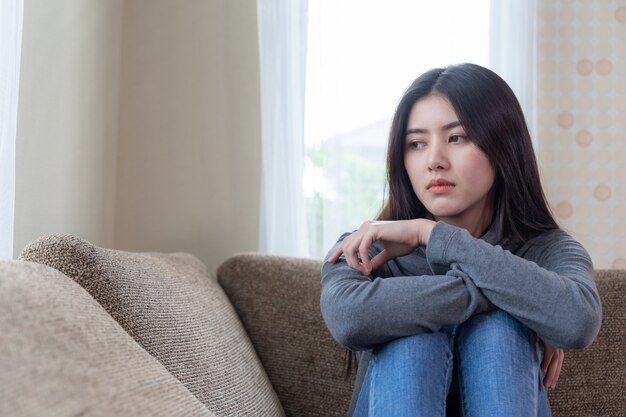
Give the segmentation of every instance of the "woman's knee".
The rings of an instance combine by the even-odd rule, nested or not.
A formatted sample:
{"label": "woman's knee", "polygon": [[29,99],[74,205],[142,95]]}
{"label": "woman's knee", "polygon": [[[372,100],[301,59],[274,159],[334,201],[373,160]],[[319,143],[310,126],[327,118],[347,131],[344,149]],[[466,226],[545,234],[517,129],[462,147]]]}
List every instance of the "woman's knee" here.
{"label": "woman's knee", "polygon": [[450,339],[447,333],[443,331],[428,333],[424,333],[416,335],[399,338],[386,343],[376,348],[375,353],[377,356],[392,352],[398,353],[415,354],[416,352],[434,350],[432,349],[444,350],[450,346]]}
{"label": "woman's knee", "polygon": [[458,327],[455,336],[455,350],[459,358],[459,364],[461,368],[467,368],[463,372],[467,373],[471,369],[475,367],[496,372],[502,371],[506,373],[514,368],[520,368],[512,373],[528,370],[534,375],[538,371],[540,356],[534,334],[524,325],[507,313],[501,310],[495,310],[489,313],[477,315]]}
{"label": "woman's knee", "polygon": [[425,333],[417,335],[400,338],[386,343],[376,348],[374,353],[374,357],[377,363],[389,365],[396,363],[400,364],[404,367],[409,367],[413,364],[424,367],[424,363],[441,362],[442,360],[446,362],[450,361],[452,357],[451,340],[447,332],[440,331],[432,333]]}
{"label": "woman's knee", "polygon": [[534,340],[533,333],[519,321],[503,310],[497,309],[490,312],[479,314],[472,317],[464,323],[458,326],[456,332],[455,336],[458,343],[468,339],[473,339],[482,340],[487,343],[490,342],[502,342],[511,343],[517,341],[534,345]]}

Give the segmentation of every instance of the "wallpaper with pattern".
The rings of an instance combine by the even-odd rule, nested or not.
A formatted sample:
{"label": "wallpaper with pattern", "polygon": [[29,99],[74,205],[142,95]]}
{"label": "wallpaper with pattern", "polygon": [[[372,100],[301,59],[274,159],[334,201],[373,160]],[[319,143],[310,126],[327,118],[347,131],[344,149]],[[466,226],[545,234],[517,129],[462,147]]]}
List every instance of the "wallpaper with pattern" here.
{"label": "wallpaper with pattern", "polygon": [[590,253],[596,268],[626,268],[626,0],[539,0],[538,7],[537,135],[539,164],[546,195],[560,225],[579,240]]}

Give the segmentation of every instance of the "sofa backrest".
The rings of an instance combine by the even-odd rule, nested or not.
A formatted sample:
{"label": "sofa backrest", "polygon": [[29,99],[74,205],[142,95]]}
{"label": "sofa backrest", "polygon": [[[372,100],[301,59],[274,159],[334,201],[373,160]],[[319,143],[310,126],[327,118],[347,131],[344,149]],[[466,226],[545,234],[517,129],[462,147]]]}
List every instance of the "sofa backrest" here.
{"label": "sofa backrest", "polygon": [[346,374],[346,362],[348,350],[338,345],[331,337],[325,327],[319,308],[321,262],[316,260],[292,258],[255,254],[243,254],[231,258],[221,265],[217,273],[219,281],[237,311],[287,415],[295,417],[346,417],[353,386],[354,373]]}
{"label": "sofa backrest", "polygon": [[548,391],[554,417],[626,416],[626,270],[595,270],[595,279],[602,303],[603,316],[601,329],[595,342],[588,348],[581,350],[571,350],[566,352],[561,374],[555,390]]}
{"label": "sofa backrest", "polygon": [[[229,259],[218,269],[218,279],[237,311],[251,339],[288,416],[319,417],[346,415],[353,386],[354,372],[346,373],[347,350],[341,347],[332,339],[325,326],[319,310],[321,261],[254,254],[240,254]],[[597,340],[587,349],[567,352],[557,388],[549,392],[554,417],[586,417],[600,415],[613,416],[624,415],[626,404],[626,272],[622,270],[596,271],[595,277],[603,304],[603,325]]]}

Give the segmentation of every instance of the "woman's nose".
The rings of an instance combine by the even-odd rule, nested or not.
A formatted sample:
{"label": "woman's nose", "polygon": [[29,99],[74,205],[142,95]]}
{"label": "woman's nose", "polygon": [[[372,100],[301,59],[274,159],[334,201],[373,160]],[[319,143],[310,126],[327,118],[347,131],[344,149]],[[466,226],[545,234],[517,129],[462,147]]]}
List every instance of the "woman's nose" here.
{"label": "woman's nose", "polygon": [[430,146],[429,150],[428,161],[428,167],[430,171],[445,169],[449,168],[449,163],[446,152],[444,144],[439,143],[435,143]]}

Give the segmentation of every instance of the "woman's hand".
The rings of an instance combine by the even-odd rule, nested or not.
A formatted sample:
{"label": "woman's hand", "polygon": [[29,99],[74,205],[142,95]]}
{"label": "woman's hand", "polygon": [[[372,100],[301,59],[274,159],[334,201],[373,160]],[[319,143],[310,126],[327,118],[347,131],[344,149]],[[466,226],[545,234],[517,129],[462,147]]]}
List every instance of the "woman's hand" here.
{"label": "woman's hand", "polygon": [[[349,266],[365,275],[369,275],[371,271],[377,269],[390,260],[410,253],[420,246],[426,246],[435,222],[427,219],[413,219],[415,220],[365,222],[358,230],[345,238],[327,260],[332,263],[336,262],[343,253]],[[385,249],[370,260],[368,249],[375,241],[381,241]]]}
{"label": "woman's hand", "polygon": [[544,374],[543,384],[546,388],[551,389],[555,388],[557,382],[560,374],[562,365],[564,358],[564,351],[542,342],[544,347],[544,353],[541,365],[541,370]]}

